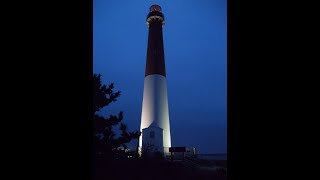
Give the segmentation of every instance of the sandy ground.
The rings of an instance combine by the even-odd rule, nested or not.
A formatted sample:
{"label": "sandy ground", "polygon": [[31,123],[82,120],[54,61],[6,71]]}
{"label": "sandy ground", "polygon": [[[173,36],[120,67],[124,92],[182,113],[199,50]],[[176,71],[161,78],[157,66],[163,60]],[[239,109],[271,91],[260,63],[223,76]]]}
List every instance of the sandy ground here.
{"label": "sandy ground", "polygon": [[227,180],[226,169],[226,162],[195,163],[191,163],[186,161],[173,161],[173,162],[165,160],[153,160],[131,159],[122,159],[120,160],[108,160],[108,162],[104,161],[97,162],[95,166],[93,166],[93,172],[94,180],[116,180],[121,179],[152,180],[164,180],[164,179],[168,180],[172,179],[177,180],[185,180],[189,179],[204,180],[210,179],[215,180]]}

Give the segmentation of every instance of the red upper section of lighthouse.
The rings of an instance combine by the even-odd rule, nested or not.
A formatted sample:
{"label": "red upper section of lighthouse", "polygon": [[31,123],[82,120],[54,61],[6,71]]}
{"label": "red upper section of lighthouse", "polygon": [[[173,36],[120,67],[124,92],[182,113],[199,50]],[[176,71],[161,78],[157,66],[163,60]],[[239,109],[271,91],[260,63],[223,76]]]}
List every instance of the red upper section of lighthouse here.
{"label": "red upper section of lighthouse", "polygon": [[145,76],[147,76],[153,74],[157,74],[161,75],[166,76],[165,70],[164,51],[163,43],[162,26],[164,19],[163,15],[161,11],[161,7],[157,5],[154,5],[150,7],[150,12],[147,17],[147,21],[149,24],[148,45],[147,52],[147,56],[146,69]]}

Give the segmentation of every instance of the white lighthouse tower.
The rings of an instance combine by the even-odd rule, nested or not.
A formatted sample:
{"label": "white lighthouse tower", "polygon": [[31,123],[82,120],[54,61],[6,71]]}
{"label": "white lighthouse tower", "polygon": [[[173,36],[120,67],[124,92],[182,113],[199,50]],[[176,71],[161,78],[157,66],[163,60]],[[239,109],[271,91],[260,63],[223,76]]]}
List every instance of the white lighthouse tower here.
{"label": "white lighthouse tower", "polygon": [[149,154],[153,154],[157,152],[164,153],[168,153],[171,146],[170,126],[169,119],[168,101],[167,94],[167,88],[163,45],[162,24],[163,26],[165,21],[160,5],[151,5],[149,13],[147,17],[147,23],[149,28],[147,53],[146,68],[144,82],[143,100],[140,131],[143,133],[139,140],[139,149],[140,155]]}

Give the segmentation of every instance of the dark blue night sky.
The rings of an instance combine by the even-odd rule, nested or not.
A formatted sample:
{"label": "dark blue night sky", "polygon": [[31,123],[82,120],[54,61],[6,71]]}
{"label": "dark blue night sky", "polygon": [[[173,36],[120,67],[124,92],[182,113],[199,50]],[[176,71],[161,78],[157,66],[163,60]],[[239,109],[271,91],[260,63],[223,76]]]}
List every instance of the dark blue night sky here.
{"label": "dark blue night sky", "polygon": [[178,146],[197,147],[199,153],[226,153],[227,149],[227,61],[227,9],[226,0],[160,0],[156,1],[142,0],[94,0],[93,31],[93,64],[94,72],[102,74],[104,84],[115,83],[115,90],[121,90],[121,95],[117,102],[111,104],[105,110],[106,115],[116,114],[120,111],[124,111],[124,118],[123,122],[127,124],[129,130],[139,130],[142,106],[143,88],[146,60],[148,29],[146,22],[146,17],[149,11],[149,7],[154,4],[160,5],[166,19],[163,29],[166,71],[172,146]]}

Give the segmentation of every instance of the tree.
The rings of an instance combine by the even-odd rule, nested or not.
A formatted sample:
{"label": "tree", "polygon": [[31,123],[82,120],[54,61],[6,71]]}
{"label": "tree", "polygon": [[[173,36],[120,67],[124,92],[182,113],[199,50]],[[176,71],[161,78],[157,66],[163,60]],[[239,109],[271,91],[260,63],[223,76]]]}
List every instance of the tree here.
{"label": "tree", "polygon": [[[133,139],[137,139],[141,135],[140,131],[131,132],[127,132],[127,126],[121,122],[123,118],[123,112],[121,111],[117,116],[111,115],[109,117],[105,117],[97,114],[100,110],[106,106],[108,106],[111,102],[115,102],[120,95],[120,91],[114,92],[114,84],[112,83],[107,86],[101,83],[101,74],[94,74],[93,79],[93,101],[94,107],[93,105],[94,111],[93,119],[94,131],[94,153],[99,156],[108,157],[113,156],[112,149],[121,146],[126,147],[125,144],[129,142]],[[113,130],[113,127],[119,124],[120,122],[120,130],[121,132],[120,137],[116,138],[116,134]]]}

